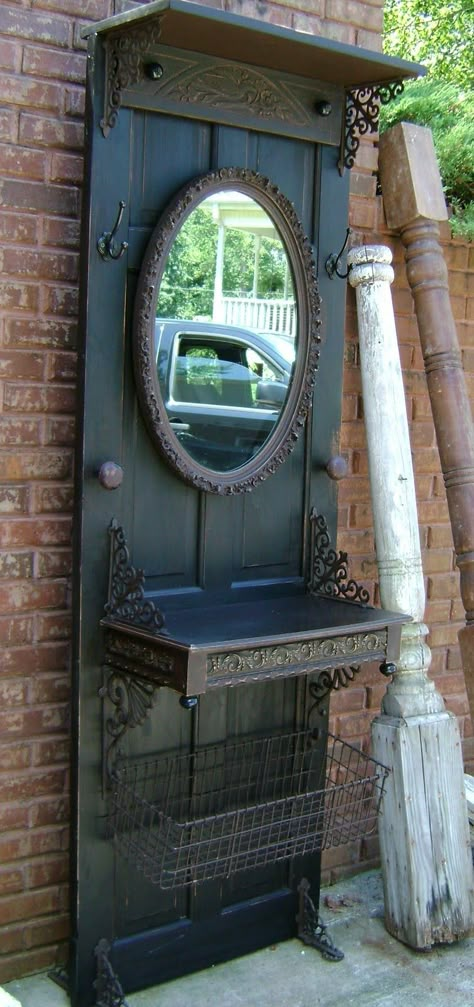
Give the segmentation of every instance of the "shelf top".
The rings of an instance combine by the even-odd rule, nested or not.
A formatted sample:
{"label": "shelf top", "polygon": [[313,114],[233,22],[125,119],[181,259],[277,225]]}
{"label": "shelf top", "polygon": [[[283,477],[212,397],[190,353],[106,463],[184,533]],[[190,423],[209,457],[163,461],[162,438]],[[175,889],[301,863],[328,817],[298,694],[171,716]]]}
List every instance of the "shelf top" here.
{"label": "shelf top", "polygon": [[425,68],[418,64],[369,50],[271,24],[254,18],[250,18],[211,8],[185,0],[155,0],[125,13],[89,25],[81,31],[81,36],[103,35],[128,29],[146,28],[150,20],[161,18],[160,44],[260,66],[342,86],[347,89],[404,80],[426,74]]}

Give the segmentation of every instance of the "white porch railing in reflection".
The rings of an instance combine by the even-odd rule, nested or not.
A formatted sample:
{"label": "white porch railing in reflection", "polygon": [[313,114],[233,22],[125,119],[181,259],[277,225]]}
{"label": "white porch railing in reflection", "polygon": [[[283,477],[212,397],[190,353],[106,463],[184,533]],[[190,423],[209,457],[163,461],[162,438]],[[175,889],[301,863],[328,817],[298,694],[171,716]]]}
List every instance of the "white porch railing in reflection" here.
{"label": "white porch railing in reflection", "polygon": [[294,336],[296,332],[296,317],[295,304],[294,300],[281,299],[275,300],[256,298],[224,297],[220,300],[218,316],[212,320],[227,324],[231,324],[263,331],[272,332]]}

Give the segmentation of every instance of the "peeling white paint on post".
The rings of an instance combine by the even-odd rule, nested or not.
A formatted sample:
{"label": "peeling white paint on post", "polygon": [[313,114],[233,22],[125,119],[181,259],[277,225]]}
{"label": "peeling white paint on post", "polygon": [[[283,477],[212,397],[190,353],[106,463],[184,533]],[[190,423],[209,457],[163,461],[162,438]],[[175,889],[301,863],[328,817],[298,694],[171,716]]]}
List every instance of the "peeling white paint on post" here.
{"label": "peeling white paint on post", "polygon": [[373,515],[382,607],[405,613],[413,619],[402,630],[401,655],[397,672],[387,689],[382,705],[382,715],[373,721],[372,736],[375,757],[392,768],[379,825],[387,930],[412,947],[421,948],[467,936],[473,921],[472,869],[460,740],[456,719],[445,710],[443,700],[427,674],[432,656],[425,640],[428,631],[423,621],[425,598],[414,483],[406,408],[390,287],[393,277],[390,250],[383,246],[363,246],[349,251],[349,281],[356,290],[362,380]]}

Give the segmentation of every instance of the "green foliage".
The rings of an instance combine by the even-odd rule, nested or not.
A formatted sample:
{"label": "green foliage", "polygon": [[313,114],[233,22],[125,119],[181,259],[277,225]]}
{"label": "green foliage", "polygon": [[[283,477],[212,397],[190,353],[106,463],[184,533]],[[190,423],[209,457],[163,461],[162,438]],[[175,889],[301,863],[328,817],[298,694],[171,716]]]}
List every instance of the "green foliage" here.
{"label": "green foliage", "polygon": [[[198,318],[212,319],[217,239],[217,226],[210,211],[203,207],[196,207],[175,236],[162,278],[157,313],[160,317],[193,319]],[[255,243],[253,235],[242,230],[226,228],[223,279],[224,294],[231,296],[250,296],[252,291],[255,251]],[[286,259],[282,242],[262,236],[259,258],[259,297],[283,297]]]}
{"label": "green foliage", "polygon": [[434,0],[386,0],[384,43],[386,52],[425,63],[429,67],[427,77],[406,84],[404,95],[381,109],[380,124],[381,133],[402,120],[431,127],[447,200],[453,208],[452,233],[470,240],[474,238],[474,0],[452,0],[449,4]]}

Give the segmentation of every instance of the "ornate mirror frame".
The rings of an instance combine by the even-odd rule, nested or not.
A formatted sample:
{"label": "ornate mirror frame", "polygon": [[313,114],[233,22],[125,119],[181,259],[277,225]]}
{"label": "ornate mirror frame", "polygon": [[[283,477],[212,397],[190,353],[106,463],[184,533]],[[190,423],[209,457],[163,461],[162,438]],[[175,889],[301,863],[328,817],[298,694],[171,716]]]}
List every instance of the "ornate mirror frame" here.
{"label": "ornate mirror frame", "polygon": [[[140,273],[135,302],[133,329],[133,352],[136,386],[141,407],[152,441],[170,466],[185,482],[197,489],[224,495],[248,492],[273,473],[291,452],[303,427],[312,403],[312,396],[319,356],[320,301],[311,247],[292,204],[268,178],[247,169],[226,168],[199,176],[180,190],[161,216],[150,238]],[[298,316],[297,349],[293,376],[281,415],[269,437],[258,452],[239,468],[224,472],[211,470],[194,461],[181,445],[170,424],[159,386],[155,356],[155,321],[161,281],[172,244],[180,228],[191,213],[207,196],[228,189],[241,192],[253,199],[266,211],[279,233],[287,253],[293,277]]]}

